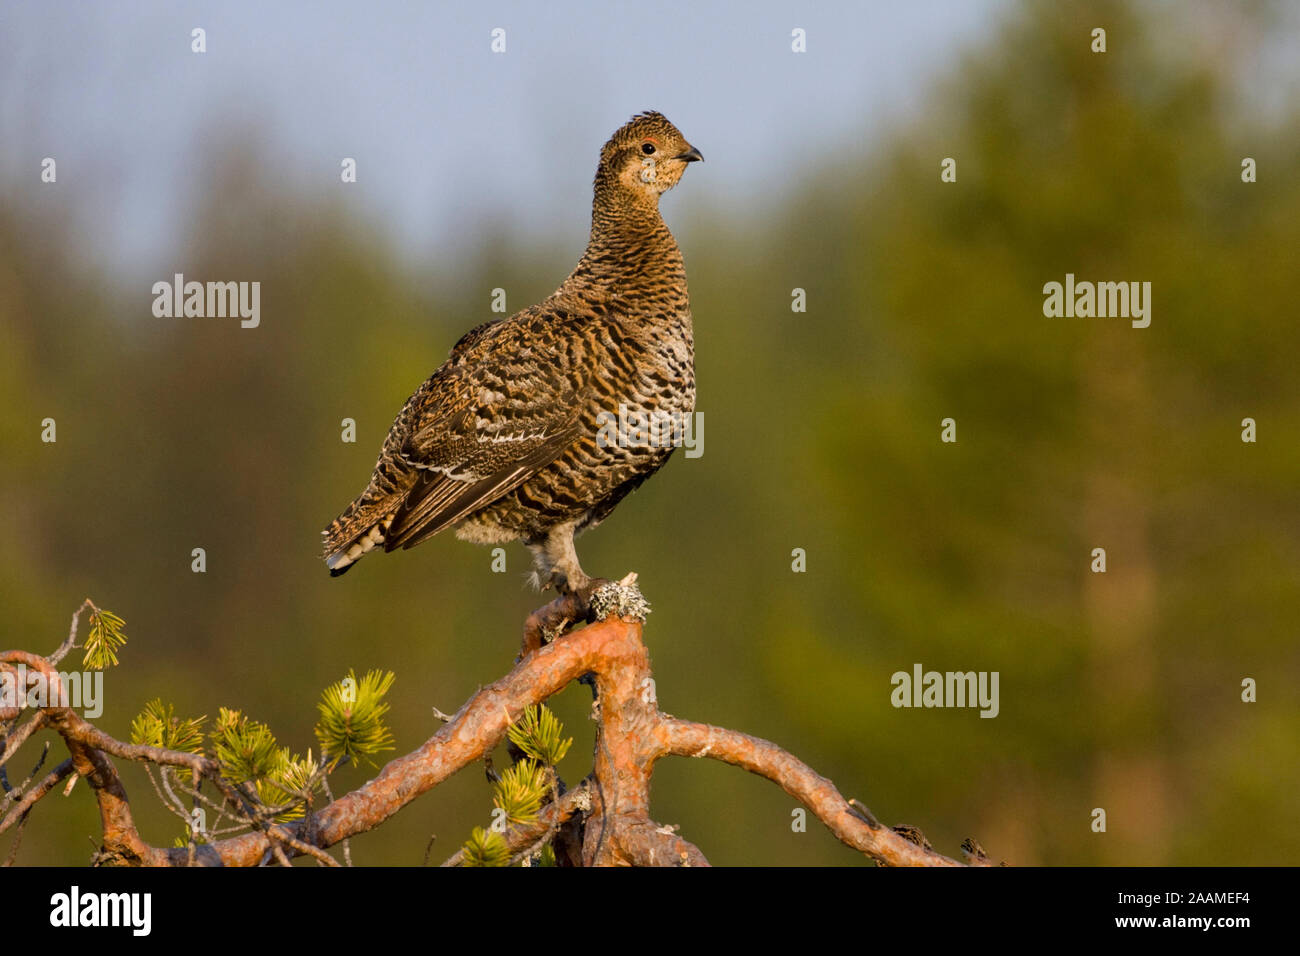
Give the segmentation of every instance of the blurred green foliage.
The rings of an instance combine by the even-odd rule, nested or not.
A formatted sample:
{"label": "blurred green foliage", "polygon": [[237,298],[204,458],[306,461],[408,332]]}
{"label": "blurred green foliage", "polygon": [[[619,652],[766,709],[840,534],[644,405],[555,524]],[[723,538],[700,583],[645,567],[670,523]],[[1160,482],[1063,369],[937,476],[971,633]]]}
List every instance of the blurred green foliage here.
{"label": "blurred green foliage", "polygon": [[[706,454],[673,462],[579,545],[587,570],[612,578],[634,568],[655,610],[646,628],[663,709],[777,740],[890,822],[914,823],[950,856],[967,834],[1015,864],[1294,864],[1300,852],[1296,821],[1300,592],[1300,333],[1294,295],[1300,214],[1300,114],[1278,125],[1235,109],[1228,63],[1197,55],[1124,7],[1024,5],[939,85],[924,116],[885,133],[880,149],[811,159],[804,181],[785,183],[782,203],[743,211],[708,205],[708,178],[727,171],[695,168],[665,206],[688,258]],[[368,558],[343,579],[330,580],[318,555],[319,530],[363,487],[392,416],[465,330],[489,318],[489,290],[507,288],[512,309],[545,296],[579,255],[582,236],[560,236],[547,256],[495,234],[463,261],[404,273],[379,227],[320,197],[270,191],[249,154],[219,156],[169,273],[262,282],[262,326],[243,331],[234,320],[154,319],[147,283],[127,286],[66,252],[72,227],[54,195],[9,182],[0,216],[0,501],[9,534],[0,555],[0,594],[11,646],[51,651],[86,592],[130,619],[132,641],[106,679],[104,730],[123,738],[146,701],[161,695],[184,713],[255,712],[295,751],[311,744],[317,690],[358,668],[395,671],[389,723],[403,754],[435,732],[434,705],[449,711],[511,666],[523,617],[541,599],[523,588],[524,548],[509,549],[509,574],[490,573],[490,553],[444,535],[413,552]],[[653,808],[719,864],[862,862],[815,825],[792,833],[790,800],[774,785],[709,761],[661,761]],[[431,833],[449,855],[475,824],[487,824],[488,786],[472,767],[353,845],[358,863],[418,864]],[[1041,286],[1070,272],[1082,279],[1153,282],[1153,324],[1141,331],[1122,320],[1044,318]],[[928,669],[1000,671],[1002,711],[892,709],[890,675],[920,662]],[[36,808],[18,862],[81,864],[98,829],[93,802],[80,792]],[[589,693],[575,686],[551,703],[577,741],[558,768],[573,783],[590,768]],[[123,770],[147,839],[166,846],[176,834],[138,767]],[[1109,25],[1108,53],[1090,53],[1087,34],[1100,21]],[[363,783],[371,770],[343,767],[334,792]],[[1107,548],[1107,574],[1088,573],[1092,548]],[[1240,702],[1242,678],[1259,680],[1259,703]],[[1259,182],[1241,183],[1241,157],[1258,160]],[[957,183],[940,183],[940,158],[957,159]],[[57,444],[38,441],[44,417],[58,420]],[[957,420],[957,444],[938,441],[942,418]],[[1108,833],[1090,832],[1092,808],[1108,810]],[[1258,421],[1259,443],[1240,441],[1242,418]],[[193,547],[207,549],[207,573],[190,572]],[[792,548],[807,549],[807,573],[791,573]],[[339,441],[344,417],[358,422],[356,444]],[[793,288],[807,289],[807,313],[790,311]]]}

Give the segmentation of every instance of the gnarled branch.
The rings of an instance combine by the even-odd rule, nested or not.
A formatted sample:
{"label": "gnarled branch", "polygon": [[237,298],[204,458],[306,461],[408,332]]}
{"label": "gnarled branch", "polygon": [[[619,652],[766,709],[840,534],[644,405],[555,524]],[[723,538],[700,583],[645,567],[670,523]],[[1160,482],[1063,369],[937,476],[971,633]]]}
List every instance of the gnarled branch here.
{"label": "gnarled branch", "polygon": [[[369,783],[330,802],[307,820],[274,825],[192,848],[157,849],[144,842],[132,821],[128,799],[109,756],[188,768],[197,776],[211,779],[224,794],[232,792],[215,761],[203,756],[118,742],[66,707],[46,707],[43,720],[63,737],[71,753],[71,768],[91,785],[99,804],[105,839],[98,862],[159,866],[208,865],[246,866],[306,854],[322,859],[325,849],[382,824],[409,803],[465,767],[488,756],[527,707],[546,700],[585,674],[595,674],[597,732],[593,771],[585,781],[543,808],[536,822],[508,829],[505,844],[517,857],[563,828],[570,861],[586,865],[709,865],[701,850],[650,816],[649,790],[655,762],[665,756],[706,757],[741,767],[772,781],[809,809],[841,841],[883,865],[951,866],[960,864],[879,823],[859,804],[845,800],[833,783],[773,743],[735,731],[671,717],[659,711],[640,622],[613,616],[568,634],[526,655],[509,674],[481,689],[418,750],[389,762]],[[69,769],[61,765],[0,822],[0,829],[30,809]],[[54,675],[49,660],[23,651],[0,652],[0,663],[22,663]],[[540,634],[542,619],[535,615],[529,622],[530,636]],[[458,853],[443,865],[458,865],[463,857]]]}

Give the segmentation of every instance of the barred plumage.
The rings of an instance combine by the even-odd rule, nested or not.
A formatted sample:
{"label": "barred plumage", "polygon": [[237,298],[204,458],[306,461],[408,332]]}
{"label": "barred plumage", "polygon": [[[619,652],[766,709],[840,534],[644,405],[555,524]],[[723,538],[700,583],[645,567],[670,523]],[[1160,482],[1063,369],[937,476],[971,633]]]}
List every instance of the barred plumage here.
{"label": "barred plumage", "polygon": [[602,411],[617,415],[621,406],[634,413],[685,416],[693,412],[695,397],[692,324],[684,265],[679,248],[659,213],[658,199],[700,155],[660,113],[636,115],[603,146],[595,180],[591,235],[585,254],[560,287],[541,303],[468,332],[453,348],[447,361],[408,399],[387,436],[368,488],[324,531],[324,555],[331,573],[338,576],[374,547],[409,548],[450,526],[465,540],[495,544],[520,539],[532,550],[538,582],[578,591],[591,582],[578,563],[572,538],[606,518],[618,502],[665,463],[673,446],[624,446],[598,441]]}

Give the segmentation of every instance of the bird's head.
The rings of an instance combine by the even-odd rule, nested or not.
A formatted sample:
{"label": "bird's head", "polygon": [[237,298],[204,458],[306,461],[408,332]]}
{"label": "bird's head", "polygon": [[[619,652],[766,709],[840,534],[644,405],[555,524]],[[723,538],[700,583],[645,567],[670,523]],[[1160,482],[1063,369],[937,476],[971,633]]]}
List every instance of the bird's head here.
{"label": "bird's head", "polygon": [[661,194],[676,185],[689,163],[704,158],[663,115],[657,112],[644,112],[636,115],[612,136],[602,149],[597,179],[618,184],[619,189],[630,195],[654,201]]}

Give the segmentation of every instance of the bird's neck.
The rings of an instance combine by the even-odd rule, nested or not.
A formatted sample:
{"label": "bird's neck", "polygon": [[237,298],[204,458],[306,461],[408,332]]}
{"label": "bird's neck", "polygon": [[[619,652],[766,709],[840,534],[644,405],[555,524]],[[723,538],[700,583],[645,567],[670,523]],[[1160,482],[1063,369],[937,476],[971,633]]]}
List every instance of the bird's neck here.
{"label": "bird's neck", "polygon": [[617,286],[636,285],[636,280],[650,278],[685,281],[685,271],[680,249],[660,214],[656,197],[629,194],[616,188],[602,189],[598,181],[593,208],[591,233],[586,251],[566,284],[585,286],[598,282]]}

